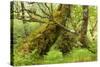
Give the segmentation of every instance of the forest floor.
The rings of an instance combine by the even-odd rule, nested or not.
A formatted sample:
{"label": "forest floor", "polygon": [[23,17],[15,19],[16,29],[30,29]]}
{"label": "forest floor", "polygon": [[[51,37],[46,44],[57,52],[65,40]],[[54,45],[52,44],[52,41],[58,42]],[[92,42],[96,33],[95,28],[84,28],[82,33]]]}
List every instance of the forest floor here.
{"label": "forest floor", "polygon": [[97,59],[97,58],[96,54],[91,53],[88,49],[84,48],[83,49],[81,48],[76,48],[72,50],[68,53],[63,56],[62,53],[56,50],[52,50],[48,52],[48,55],[45,55],[44,58],[40,59],[39,59],[35,62],[33,63],[36,64],[51,64],[64,63],[68,63],[79,62],[83,62],[96,61]]}
{"label": "forest floor", "polygon": [[50,50],[47,54],[47,55],[42,56],[44,57],[39,57],[37,60],[35,57],[32,53],[23,57],[23,56],[16,54],[15,56],[16,60],[14,60],[15,66],[24,65],[31,65],[29,64],[33,65],[48,64],[54,64],[61,63],[59,64],[63,63],[67,63],[82,62],[88,62],[92,61],[90,62],[98,60],[97,59],[97,54],[91,53],[88,49],[84,48],[76,48],[70,51],[71,52],[64,54],[66,55],[61,54],[63,53],[58,50]]}
{"label": "forest floor", "polygon": [[[17,43],[15,44],[11,44],[14,45],[15,48],[12,48],[15,50],[14,55],[14,63],[15,67],[17,65],[35,65],[39,64],[37,65],[42,64],[53,64],[62,63],[66,63],[81,62],[96,61],[97,59],[97,55],[95,52],[95,54],[90,51],[86,48],[74,48],[69,52],[63,55],[62,52],[61,52],[58,50],[53,49],[48,52],[47,54],[42,57],[39,57],[37,60],[36,57],[33,53],[27,54],[29,55],[21,56],[23,55],[19,53],[16,49],[17,46],[18,48],[20,40],[22,39],[23,33],[23,25],[20,20],[16,20],[15,18],[14,22],[15,20],[14,27],[14,31],[15,29],[14,34],[15,39],[17,36],[17,39],[13,40]],[[30,29],[27,31],[31,31],[36,29],[41,25],[37,23],[28,23],[28,26],[26,26]],[[92,44],[96,44],[94,43],[96,42],[92,43]],[[96,46],[95,49],[96,51]],[[20,34],[20,38],[19,36]]]}

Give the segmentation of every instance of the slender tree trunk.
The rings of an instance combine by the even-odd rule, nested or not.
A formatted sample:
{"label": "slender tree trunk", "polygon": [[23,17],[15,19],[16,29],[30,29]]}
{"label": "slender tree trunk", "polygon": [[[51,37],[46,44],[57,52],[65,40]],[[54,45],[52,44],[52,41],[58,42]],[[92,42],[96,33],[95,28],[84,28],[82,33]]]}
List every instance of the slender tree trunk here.
{"label": "slender tree trunk", "polygon": [[87,37],[87,33],[88,23],[88,6],[84,5],[83,8],[83,21],[81,29],[80,38],[80,42],[84,45],[81,47],[87,47],[88,46],[87,43],[87,39],[86,41]]}
{"label": "slender tree trunk", "polygon": [[24,2],[21,2],[22,14],[22,19],[24,28],[25,38],[28,34],[26,27],[25,14],[24,8],[25,10]]}

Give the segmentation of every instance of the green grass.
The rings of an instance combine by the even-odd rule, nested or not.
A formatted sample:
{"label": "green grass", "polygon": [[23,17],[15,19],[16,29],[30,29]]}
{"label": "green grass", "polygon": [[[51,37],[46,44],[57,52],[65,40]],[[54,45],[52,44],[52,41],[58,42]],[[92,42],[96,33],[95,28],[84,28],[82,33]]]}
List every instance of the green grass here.
{"label": "green grass", "polygon": [[[46,64],[54,64],[54,63],[69,63],[69,62],[86,62],[86,61],[96,61],[97,58],[96,54],[94,54],[89,51],[88,51],[88,49],[84,48],[83,50],[82,48],[77,48],[77,49],[75,48],[75,49],[73,49],[72,51],[70,51],[70,53],[68,53],[65,56],[62,56],[62,54],[59,54],[60,52],[57,51],[57,52],[56,51],[53,51],[53,52],[47,55],[47,57],[46,57],[47,59],[44,60],[44,64],[46,63]],[[52,57],[53,59],[51,59]],[[53,52],[55,52],[53,53]]]}
{"label": "green grass", "polygon": [[19,53],[20,54],[17,53],[15,54],[14,59],[17,59],[14,61],[15,65],[27,65],[42,64],[50,64],[65,63],[80,62],[92,61],[96,61],[97,59],[97,55],[92,53],[89,51],[87,50],[89,49],[83,48],[85,49],[81,48],[76,48],[70,51],[70,52],[63,56],[62,52],[61,52],[58,50],[52,50],[47,53],[47,55],[44,55],[44,59],[43,57],[37,58],[39,59],[35,58],[38,56],[33,54],[35,53],[31,53],[29,54],[24,56]]}
{"label": "green grass", "polygon": [[64,57],[64,62],[82,62],[91,61],[95,61],[97,56],[95,55],[97,54],[94,54],[89,51],[87,51],[89,50],[85,48],[83,49],[74,49],[68,54]]}
{"label": "green grass", "polygon": [[62,52],[61,52],[57,50],[53,50],[49,51],[47,55],[44,56],[44,63],[57,63],[62,62],[63,58],[63,56]]}

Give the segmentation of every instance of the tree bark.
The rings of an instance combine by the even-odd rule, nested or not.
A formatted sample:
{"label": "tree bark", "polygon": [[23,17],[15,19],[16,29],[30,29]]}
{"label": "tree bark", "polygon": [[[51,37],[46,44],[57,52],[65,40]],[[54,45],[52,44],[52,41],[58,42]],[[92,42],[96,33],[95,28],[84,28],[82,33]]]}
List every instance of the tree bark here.
{"label": "tree bark", "polygon": [[80,40],[80,42],[84,45],[81,47],[87,47],[88,46],[87,41],[87,34],[88,22],[88,7],[89,6],[85,5],[83,7],[83,22],[81,27]]}
{"label": "tree bark", "polygon": [[[62,35],[62,40],[64,39],[63,36],[64,38],[63,34],[65,33],[65,30],[61,27],[64,26],[65,26],[66,21],[68,17],[70,10],[69,12],[70,8],[69,5],[63,5],[61,4],[58,8],[60,9],[56,11],[59,12],[57,16],[53,17],[54,20],[51,21],[47,24],[44,23],[43,26],[40,27],[40,31],[37,31],[39,32],[35,35],[34,36],[34,32],[29,35],[31,36],[28,36],[20,49],[23,49],[21,50],[25,52],[22,53],[27,52],[28,53],[36,49],[37,49],[36,53],[37,53],[41,56],[47,53],[52,46],[60,35]],[[63,44],[66,48],[66,51],[64,47],[60,47],[59,49],[63,52],[66,52],[68,50],[69,46],[67,44],[67,47],[64,43],[60,45],[63,46]],[[29,44],[29,46],[26,50],[26,47],[24,50],[23,46],[26,42],[28,46]],[[44,27],[43,29],[42,31],[42,27]]]}

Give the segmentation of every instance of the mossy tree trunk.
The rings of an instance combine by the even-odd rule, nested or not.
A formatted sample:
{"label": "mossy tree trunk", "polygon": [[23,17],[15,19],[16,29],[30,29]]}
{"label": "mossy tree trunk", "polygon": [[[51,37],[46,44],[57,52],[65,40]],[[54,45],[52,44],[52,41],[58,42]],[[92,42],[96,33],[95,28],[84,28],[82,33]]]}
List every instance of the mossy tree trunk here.
{"label": "mossy tree trunk", "polygon": [[[28,53],[36,49],[38,50],[35,52],[42,56],[43,55],[47,53],[51,47],[55,42],[59,36],[62,36],[62,40],[64,40],[65,41],[63,37],[65,37],[62,35],[64,35],[66,30],[64,26],[65,26],[66,22],[68,17],[70,17],[70,5],[64,5],[60,4],[56,12],[55,11],[56,14],[49,15],[52,16],[48,23],[44,23],[44,29],[40,31],[37,31],[39,32],[35,35],[34,36],[34,32],[27,37],[25,41],[26,42],[21,45],[25,45],[23,44],[27,43],[27,46],[28,44],[27,48],[24,46],[20,47],[20,50],[21,48],[23,53],[23,51],[27,53]],[[60,43],[62,44],[57,46],[65,46],[63,47],[58,48],[63,52],[67,52],[67,49],[69,52],[70,48],[69,50],[70,45],[67,45],[67,47],[64,43]],[[41,25],[40,30],[42,26],[43,25]],[[68,29],[67,31],[69,31]]]}

